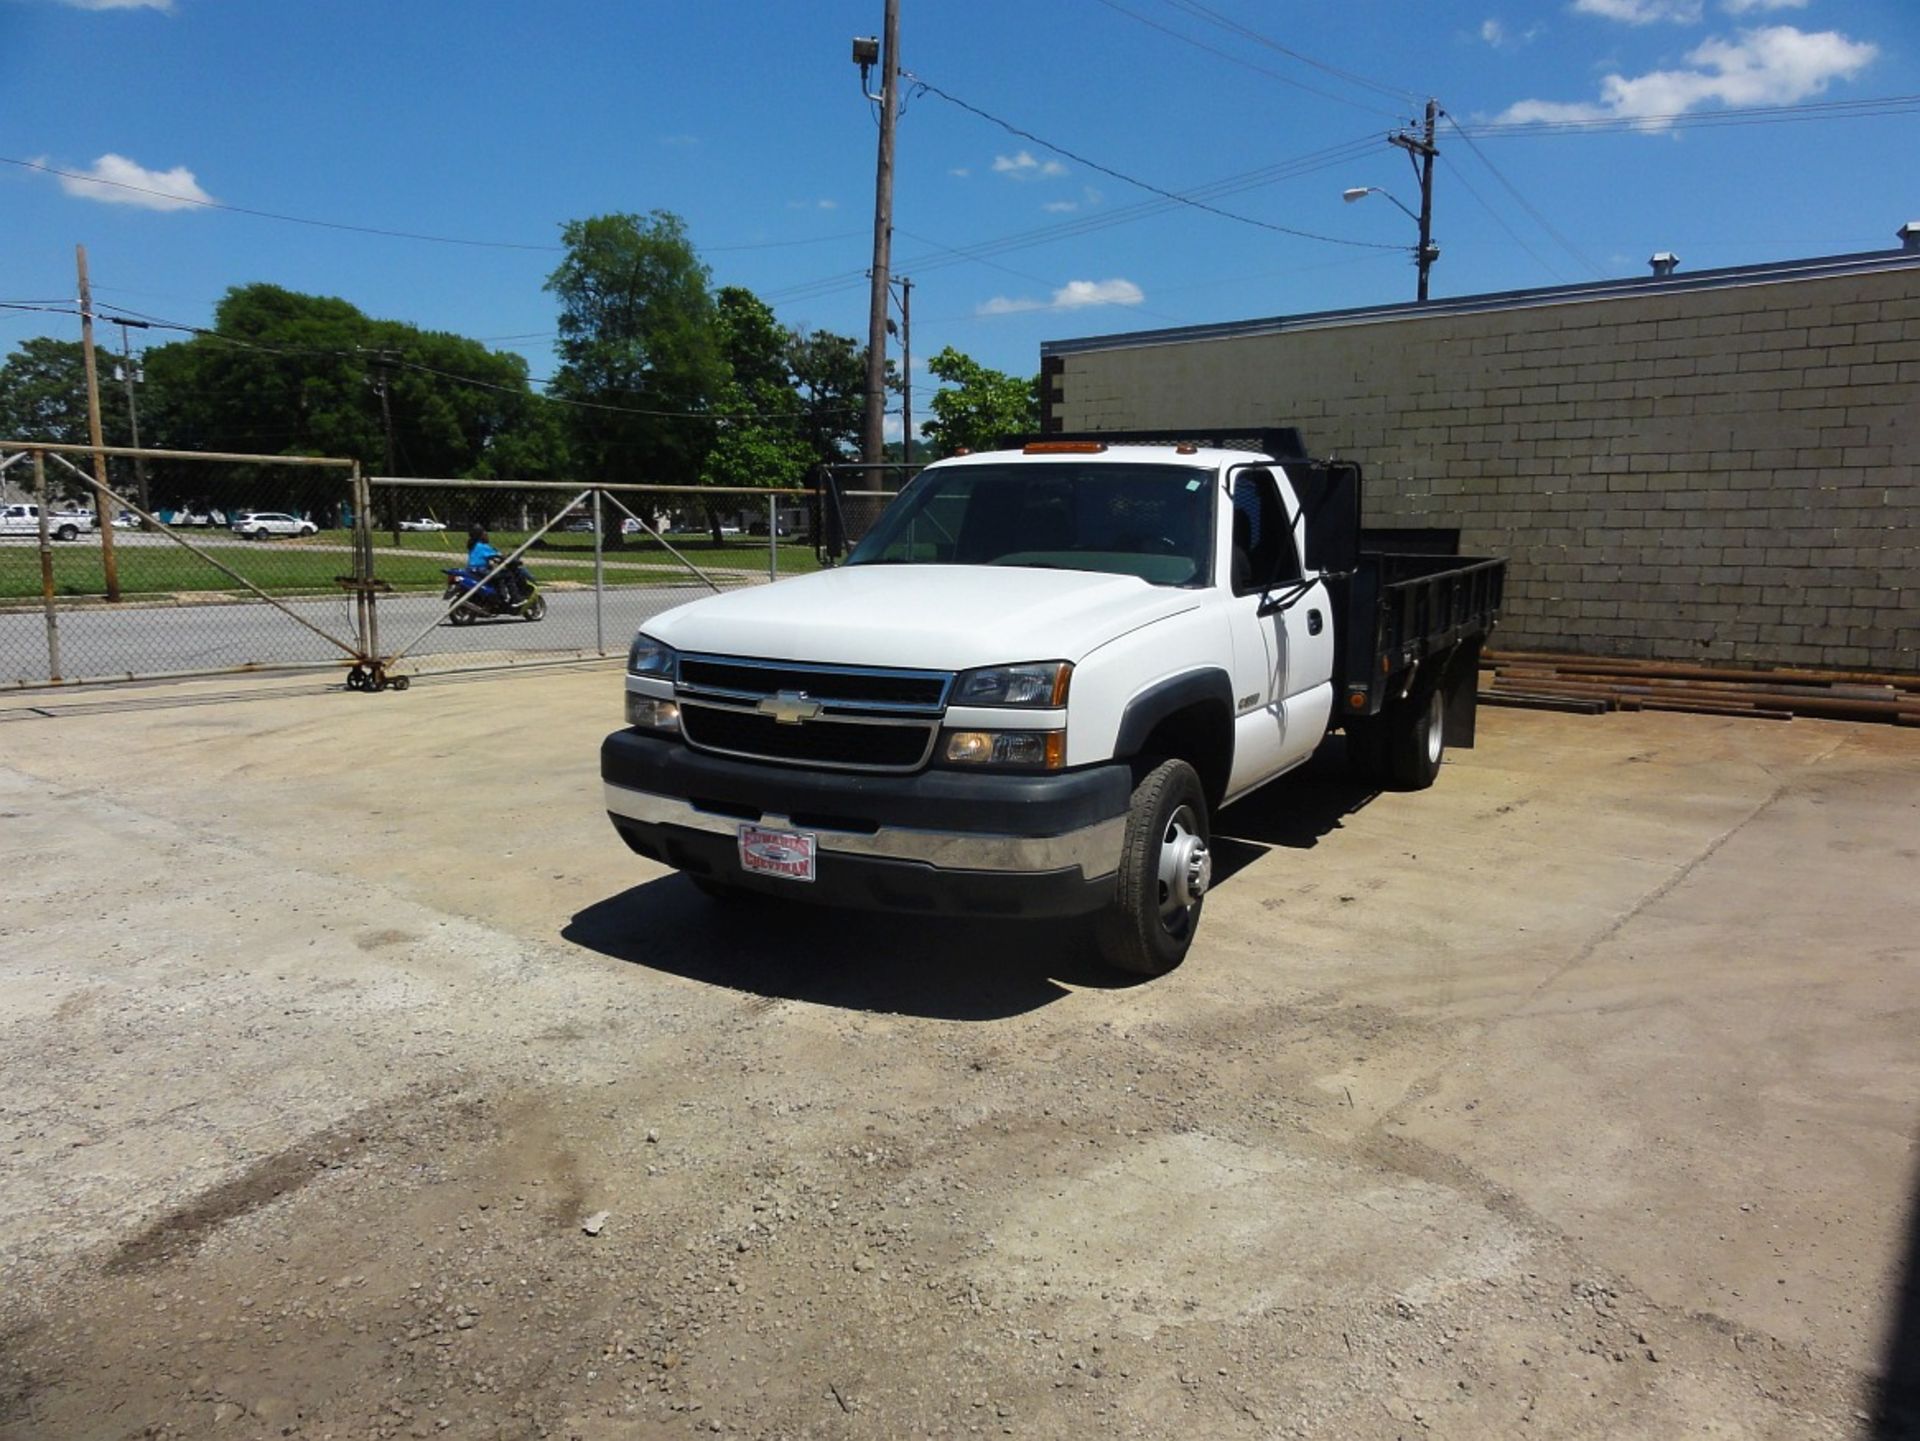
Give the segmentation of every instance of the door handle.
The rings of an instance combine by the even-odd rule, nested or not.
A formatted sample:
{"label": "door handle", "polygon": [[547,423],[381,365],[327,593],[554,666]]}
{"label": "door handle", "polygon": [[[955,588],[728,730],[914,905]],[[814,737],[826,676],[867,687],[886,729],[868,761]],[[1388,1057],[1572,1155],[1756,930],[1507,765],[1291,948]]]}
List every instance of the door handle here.
{"label": "door handle", "polygon": [[1317,609],[1310,609],[1307,616],[1307,628],[1310,635],[1319,635],[1323,628],[1323,620],[1321,612]]}

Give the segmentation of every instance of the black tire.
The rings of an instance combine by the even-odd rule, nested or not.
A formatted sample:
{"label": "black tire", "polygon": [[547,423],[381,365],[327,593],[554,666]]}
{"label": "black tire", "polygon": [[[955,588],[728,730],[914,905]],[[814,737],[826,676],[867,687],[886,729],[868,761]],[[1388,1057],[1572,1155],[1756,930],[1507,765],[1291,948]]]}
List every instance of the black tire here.
{"label": "black tire", "polygon": [[70,524],[66,524],[59,527],[55,534],[57,539],[64,542],[70,542],[76,540],[78,533],[76,527]]}
{"label": "black tire", "polygon": [[1095,919],[1095,936],[1102,957],[1115,968],[1137,975],[1161,976],[1184,960],[1198,926],[1206,889],[1211,880],[1210,821],[1203,787],[1194,769],[1184,761],[1172,760],[1156,764],[1133,789],[1114,899]]}
{"label": "black tire", "polygon": [[543,595],[535,594],[527,602],[522,612],[525,619],[531,622],[537,622],[545,618],[547,610],[547,604]]}
{"label": "black tire", "polygon": [[1442,687],[1434,682],[1418,686],[1390,711],[1388,753],[1391,776],[1395,785],[1404,790],[1421,790],[1431,786],[1438,774],[1444,757],[1445,694]]}

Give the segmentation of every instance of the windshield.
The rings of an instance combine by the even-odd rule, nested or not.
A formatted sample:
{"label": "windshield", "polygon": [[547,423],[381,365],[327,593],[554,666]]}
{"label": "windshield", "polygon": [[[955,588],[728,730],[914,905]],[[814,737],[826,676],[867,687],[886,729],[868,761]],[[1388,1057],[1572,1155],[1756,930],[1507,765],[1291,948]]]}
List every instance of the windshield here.
{"label": "windshield", "polygon": [[927,470],[909,486],[850,555],[847,564],[993,565],[1080,570],[1133,576],[1157,585],[1194,586],[1208,583],[1212,542],[1211,470],[1165,464],[1050,462],[961,466]]}

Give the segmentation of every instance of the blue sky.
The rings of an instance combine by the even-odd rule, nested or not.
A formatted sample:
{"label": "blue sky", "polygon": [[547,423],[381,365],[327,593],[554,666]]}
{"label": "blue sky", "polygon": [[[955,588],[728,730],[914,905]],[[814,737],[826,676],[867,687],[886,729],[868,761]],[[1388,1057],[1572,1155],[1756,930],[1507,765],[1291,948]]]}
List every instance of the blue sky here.
{"label": "blue sky", "polygon": [[[1025,140],[929,92],[911,98],[900,126],[894,269],[912,277],[915,363],[949,343],[996,367],[1031,373],[1041,339],[1411,299],[1413,223],[1383,197],[1343,204],[1343,188],[1376,185],[1416,204],[1408,158],[1384,142],[1432,94],[1475,142],[1443,126],[1436,188],[1437,296],[1644,272],[1651,251],[1677,250],[1686,269],[1894,246],[1893,230],[1920,215],[1920,105],[1862,118],[1706,126],[1695,122],[1725,109],[1920,95],[1920,5],[1913,0],[1346,0],[903,0],[902,64],[943,91],[1039,137]],[[790,322],[864,335],[876,125],[849,58],[849,37],[879,31],[881,1],[549,0],[538,6],[471,0],[0,0],[0,156],[254,210],[529,247],[552,246],[565,220],[617,209],[679,212],[719,282],[754,288]],[[551,371],[550,251],[441,244],[286,224],[0,164],[0,301],[70,297],[75,242],[87,243],[100,304],[201,324],[226,286],[262,280],[347,298],[370,313],[487,338]],[[72,319],[0,310],[0,349],[34,333],[76,334]],[[1169,203],[1094,165],[1180,194],[1223,181],[1210,203],[1236,218]],[[1635,130],[1570,130],[1594,122],[1635,122]]]}

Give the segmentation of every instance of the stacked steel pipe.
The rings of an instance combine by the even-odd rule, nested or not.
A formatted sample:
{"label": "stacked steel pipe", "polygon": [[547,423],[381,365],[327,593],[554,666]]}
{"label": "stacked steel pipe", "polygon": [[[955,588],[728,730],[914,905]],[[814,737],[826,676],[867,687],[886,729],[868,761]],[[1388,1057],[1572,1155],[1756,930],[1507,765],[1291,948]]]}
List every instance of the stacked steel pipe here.
{"label": "stacked steel pipe", "polygon": [[1796,716],[1920,726],[1920,675],[1774,668],[1744,669],[1615,657],[1591,657],[1532,651],[1487,651],[1482,658],[1480,701],[1490,704],[1595,714],[1610,710],[1651,710],[1783,721]]}

